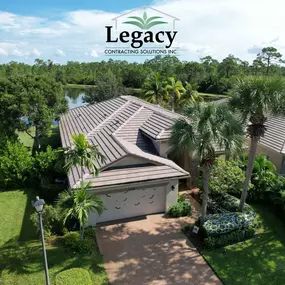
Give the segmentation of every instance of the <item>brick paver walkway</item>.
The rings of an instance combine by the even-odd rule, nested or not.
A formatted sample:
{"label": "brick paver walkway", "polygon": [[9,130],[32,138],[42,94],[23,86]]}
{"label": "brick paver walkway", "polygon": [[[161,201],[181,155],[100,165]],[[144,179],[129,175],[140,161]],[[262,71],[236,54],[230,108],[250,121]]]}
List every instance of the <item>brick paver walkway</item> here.
{"label": "brick paver walkway", "polygon": [[142,219],[113,225],[97,227],[97,238],[99,249],[104,254],[105,267],[109,276],[109,280],[112,285],[183,285],[197,285],[218,285],[222,284],[218,278],[193,246],[187,244],[185,237],[182,233],[181,228],[185,223],[193,222],[193,218],[188,218],[169,219],[160,214],[150,215]]}

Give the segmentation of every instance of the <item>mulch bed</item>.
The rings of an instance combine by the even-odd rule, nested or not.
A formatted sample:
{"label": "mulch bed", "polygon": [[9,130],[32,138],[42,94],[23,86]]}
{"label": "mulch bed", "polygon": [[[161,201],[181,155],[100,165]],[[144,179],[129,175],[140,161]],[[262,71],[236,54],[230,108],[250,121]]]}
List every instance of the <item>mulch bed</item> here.
{"label": "mulch bed", "polygon": [[193,230],[194,225],[190,227],[185,229],[183,232],[190,241],[198,250],[202,250],[204,247],[203,239],[203,235],[201,231],[198,232],[198,234],[194,233],[193,233],[192,229]]}

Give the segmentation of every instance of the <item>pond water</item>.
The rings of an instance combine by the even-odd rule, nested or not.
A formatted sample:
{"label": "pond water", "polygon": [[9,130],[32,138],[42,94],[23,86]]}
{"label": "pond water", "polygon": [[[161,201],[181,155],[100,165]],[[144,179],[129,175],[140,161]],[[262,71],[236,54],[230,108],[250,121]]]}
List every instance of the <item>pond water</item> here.
{"label": "pond water", "polygon": [[81,106],[86,104],[87,103],[83,103],[83,98],[86,93],[86,89],[76,88],[67,88],[66,91],[65,96],[68,101],[69,107],[69,109],[73,109],[73,108]]}

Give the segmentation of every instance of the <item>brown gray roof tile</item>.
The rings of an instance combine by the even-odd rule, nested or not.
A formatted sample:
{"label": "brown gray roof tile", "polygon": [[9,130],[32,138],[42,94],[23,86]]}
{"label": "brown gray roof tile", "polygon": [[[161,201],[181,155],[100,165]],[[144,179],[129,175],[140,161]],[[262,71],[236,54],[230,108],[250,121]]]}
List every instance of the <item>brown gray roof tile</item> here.
{"label": "brown gray roof tile", "polygon": [[[160,107],[131,96],[122,96],[116,98],[92,105],[75,108],[71,110],[66,114],[61,117],[59,124],[61,139],[63,147],[71,146],[72,138],[72,134],[84,133],[86,134],[90,144],[97,145],[99,149],[105,156],[105,163],[98,161],[101,171],[99,177],[93,178],[88,169],[84,168],[84,180],[92,180],[98,186],[106,186],[115,183],[125,183],[144,180],[159,179],[165,177],[185,177],[189,174],[170,160],[158,156],[152,141],[148,137],[152,139],[168,139],[171,133],[170,129],[175,119],[181,116]],[[141,174],[136,176],[137,170],[135,166],[131,171],[130,168],[115,170],[108,170],[120,160],[129,155],[134,156],[148,161],[154,165],[150,168],[140,167]],[[79,185],[80,173],[79,168],[75,167],[70,171],[69,180],[71,186]]]}

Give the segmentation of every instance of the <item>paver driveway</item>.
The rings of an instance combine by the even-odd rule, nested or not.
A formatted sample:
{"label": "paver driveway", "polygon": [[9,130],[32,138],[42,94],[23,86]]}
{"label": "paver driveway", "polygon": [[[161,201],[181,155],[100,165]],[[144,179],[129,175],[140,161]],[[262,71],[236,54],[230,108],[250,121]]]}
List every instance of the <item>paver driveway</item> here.
{"label": "paver driveway", "polygon": [[110,283],[116,285],[142,285],[146,284],[155,285],[167,285],[171,284],[176,285],[202,284],[215,285],[222,284],[212,270],[206,263],[194,247],[189,247],[184,236],[181,232],[181,226],[187,222],[191,222],[191,218],[166,219],[160,214],[146,216],[144,219],[113,225],[98,227],[97,232],[97,238],[99,249],[104,255],[105,266],[108,273]]}

